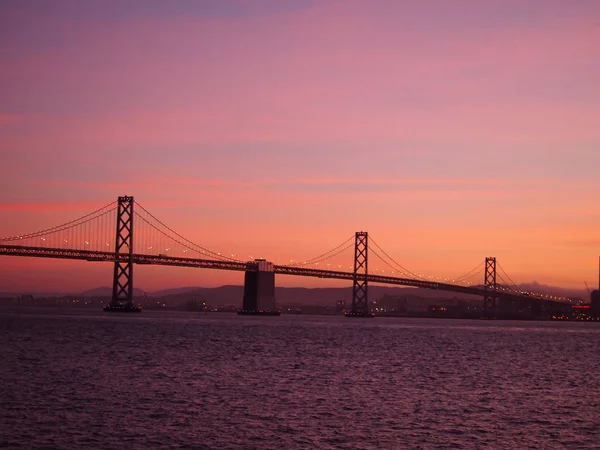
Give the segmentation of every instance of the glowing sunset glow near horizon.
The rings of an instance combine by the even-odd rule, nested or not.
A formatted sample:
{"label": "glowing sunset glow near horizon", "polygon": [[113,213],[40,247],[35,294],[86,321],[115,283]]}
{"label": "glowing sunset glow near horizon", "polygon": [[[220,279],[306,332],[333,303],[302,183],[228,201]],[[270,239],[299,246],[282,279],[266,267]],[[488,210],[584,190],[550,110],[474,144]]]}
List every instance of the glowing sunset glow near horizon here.
{"label": "glowing sunset glow near horizon", "polygon": [[[600,2],[559,0],[347,1],[305,0],[157,1],[4,1],[0,5],[0,237],[41,230],[80,216],[125,195],[131,195],[157,217],[189,239],[209,249],[241,258],[264,257],[276,263],[313,257],[330,250],[357,231],[365,230],[399,263],[417,273],[448,278],[463,274],[493,255],[516,283],[533,282],[578,289],[597,285],[600,226]],[[112,284],[112,265],[71,261],[0,257],[0,291],[78,291]],[[242,272],[135,266],[135,287],[149,291],[174,287],[243,284]],[[348,286],[346,282],[280,276],[277,286]],[[370,259],[371,270],[387,269]],[[352,253],[345,253],[346,265],[352,265]]]}

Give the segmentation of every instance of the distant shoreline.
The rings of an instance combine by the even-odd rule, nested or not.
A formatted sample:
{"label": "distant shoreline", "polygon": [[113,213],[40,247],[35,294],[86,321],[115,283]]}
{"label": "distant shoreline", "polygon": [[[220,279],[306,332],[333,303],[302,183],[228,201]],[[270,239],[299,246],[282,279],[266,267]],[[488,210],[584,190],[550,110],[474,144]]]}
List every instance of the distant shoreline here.
{"label": "distant shoreline", "polygon": [[[473,315],[457,316],[459,315],[449,316],[422,314],[418,313],[404,314],[376,314],[375,317],[381,319],[396,319],[400,318],[411,319],[436,319],[469,320],[483,322],[513,321],[526,322],[567,322],[590,323],[599,323],[600,320],[596,319],[584,320],[573,318],[551,319],[553,318],[529,318],[512,316],[500,317],[493,319],[487,319]],[[45,311],[74,313],[93,312],[99,315],[104,315],[102,309],[95,306],[71,306],[49,305],[17,305],[0,302],[0,312],[18,314],[22,313],[29,314],[33,314]],[[206,315],[236,314],[237,310],[227,310],[207,311],[189,310],[182,308],[173,307],[171,308],[152,308],[143,310],[154,314],[158,312],[169,313],[187,313],[193,315],[205,316]],[[341,317],[345,316],[343,312],[289,312],[282,308],[281,312],[281,316],[318,316]]]}

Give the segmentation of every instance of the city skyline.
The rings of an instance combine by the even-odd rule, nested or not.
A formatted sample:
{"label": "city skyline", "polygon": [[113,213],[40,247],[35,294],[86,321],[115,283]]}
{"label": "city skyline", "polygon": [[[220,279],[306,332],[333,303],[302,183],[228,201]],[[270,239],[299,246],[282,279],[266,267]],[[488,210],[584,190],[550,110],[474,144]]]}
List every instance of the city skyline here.
{"label": "city skyline", "polygon": [[[279,261],[300,260],[323,253],[358,230],[368,231],[398,261],[414,272],[446,277],[464,274],[487,256],[496,256],[517,283],[532,282],[580,289],[597,286],[600,214],[594,208],[600,198],[594,169],[600,162],[600,92],[597,88],[600,6],[595,2],[489,2],[459,1],[441,6],[432,3],[335,1],[275,2],[147,2],[124,5],[119,2],[48,2],[42,7],[34,2],[4,2],[0,5],[3,43],[0,79],[1,212],[0,237],[46,229],[91,211],[123,195],[132,195],[178,232],[213,251]],[[66,283],[82,289],[110,284],[111,265],[2,257],[0,291],[37,287],[51,291]],[[136,269],[136,285],[148,291],[184,285],[241,284],[240,273],[140,267]],[[278,278],[277,285],[319,287],[345,285],[336,281]]]}

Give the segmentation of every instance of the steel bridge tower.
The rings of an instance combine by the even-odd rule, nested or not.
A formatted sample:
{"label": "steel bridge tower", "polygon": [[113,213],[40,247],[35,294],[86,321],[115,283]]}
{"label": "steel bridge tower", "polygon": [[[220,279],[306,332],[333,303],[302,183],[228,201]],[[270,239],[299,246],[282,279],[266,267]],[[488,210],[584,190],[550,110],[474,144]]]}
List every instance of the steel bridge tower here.
{"label": "steel bridge tower", "polygon": [[353,290],[352,307],[350,312],[346,314],[349,317],[373,317],[369,310],[368,297],[368,232],[356,232],[355,237],[355,252],[354,261],[353,284]]}
{"label": "steel bridge tower", "polygon": [[114,269],[113,288],[111,306],[113,308],[134,309],[133,300],[133,233],[134,199],[132,196],[124,196],[118,198],[118,203],[116,229],[115,260]]}
{"label": "steel bridge tower", "polygon": [[489,318],[492,319],[496,317],[496,300],[495,293],[497,289],[496,264],[496,257],[486,257],[485,264],[484,287],[486,293],[484,297],[483,309],[485,318]]}

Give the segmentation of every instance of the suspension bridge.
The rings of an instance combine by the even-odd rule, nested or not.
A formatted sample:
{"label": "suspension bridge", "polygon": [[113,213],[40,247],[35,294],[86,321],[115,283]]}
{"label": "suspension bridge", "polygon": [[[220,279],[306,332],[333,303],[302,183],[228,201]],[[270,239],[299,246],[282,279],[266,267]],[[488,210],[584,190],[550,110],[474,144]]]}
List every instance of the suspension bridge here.
{"label": "suspension bridge", "polygon": [[[133,300],[134,265],[156,265],[239,271],[245,272],[244,292],[242,311],[251,312],[275,309],[274,288],[276,275],[285,275],[345,280],[353,283],[351,310],[346,314],[351,317],[372,317],[368,297],[368,283],[406,286],[480,296],[483,298],[483,318],[494,318],[498,301],[521,299],[525,296],[537,299],[567,300],[561,297],[523,291],[500,266],[495,257],[488,257],[472,270],[460,277],[439,280],[409,271],[395,260],[364,231],[357,232],[339,245],[328,251],[312,258],[285,264],[275,264],[262,259],[246,261],[211,250],[193,242],[166,225],[130,196],[123,196],[103,207],[76,219],[44,230],[0,239],[0,255],[21,257],[54,258],[114,263],[112,299],[109,308],[116,310],[136,310]],[[354,248],[352,271],[337,270],[318,268],[319,264],[333,259]],[[380,268],[377,273],[369,273],[369,259],[374,257],[388,269],[388,275]],[[470,280],[481,275],[480,284],[473,285]]]}

